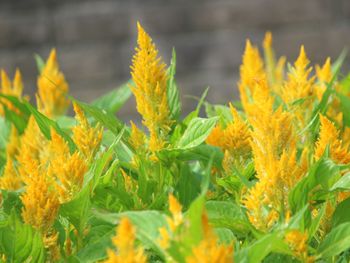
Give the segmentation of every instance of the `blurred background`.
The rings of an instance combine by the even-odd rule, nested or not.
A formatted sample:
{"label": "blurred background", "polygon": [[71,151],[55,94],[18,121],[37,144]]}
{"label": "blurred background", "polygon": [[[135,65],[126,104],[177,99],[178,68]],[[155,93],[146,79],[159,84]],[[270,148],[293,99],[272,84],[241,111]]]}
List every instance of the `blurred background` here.
{"label": "blurred background", "polygon": [[[24,77],[26,93],[32,95],[36,89],[37,71],[33,55],[37,53],[46,59],[52,46],[57,48],[60,65],[69,83],[72,95],[84,101],[90,101],[123,83],[130,78],[129,68],[136,43],[136,22],[140,21],[155,42],[165,62],[169,64],[172,46],[176,48],[178,65],[177,70],[177,79],[186,112],[196,107],[194,101],[184,95],[199,95],[210,85],[208,100],[214,103],[225,103],[238,97],[237,86],[239,67],[246,39],[250,38],[255,44],[261,44],[264,34],[268,30],[272,31],[277,55],[286,55],[290,61],[294,61],[298,54],[300,45],[304,44],[312,63],[323,63],[327,55],[335,59],[343,49],[350,46],[350,0],[176,0],[10,0],[0,0],[0,66],[12,74],[16,67],[20,68]],[[132,98],[119,114],[121,118],[126,120],[137,116]]]}

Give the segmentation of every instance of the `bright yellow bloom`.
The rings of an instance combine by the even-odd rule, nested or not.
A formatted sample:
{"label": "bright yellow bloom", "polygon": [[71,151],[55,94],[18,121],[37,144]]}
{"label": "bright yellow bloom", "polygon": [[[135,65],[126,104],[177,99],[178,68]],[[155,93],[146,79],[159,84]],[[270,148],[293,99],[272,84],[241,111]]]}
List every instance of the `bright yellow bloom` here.
{"label": "bright yellow bloom", "polygon": [[18,154],[19,150],[20,142],[20,138],[18,134],[18,132],[15,126],[13,125],[12,125],[10,134],[7,145],[6,146],[6,153],[9,158],[13,158]]}
{"label": "bright yellow bloom", "polygon": [[122,218],[117,229],[117,235],[113,239],[113,244],[117,249],[117,253],[110,249],[108,251],[108,258],[104,263],[147,263],[147,258],[144,251],[141,247],[135,248],[136,231],[129,220],[126,218]]}
{"label": "bright yellow bloom", "polygon": [[251,148],[250,145],[250,133],[249,129],[247,125],[239,115],[236,109],[230,104],[230,108],[232,117],[233,117],[233,121],[224,128],[219,125],[216,126],[208,137],[206,141],[208,144],[219,147],[224,151],[228,150],[233,152],[232,153],[238,156],[243,156],[249,154]]}
{"label": "bright yellow bloom", "polygon": [[221,148],[224,153],[223,168],[224,166],[225,171],[229,171],[232,164],[236,165],[235,166],[240,164],[240,160],[244,159],[249,156],[251,152],[251,148],[250,143],[251,136],[250,131],[247,125],[239,115],[236,109],[230,104],[230,108],[233,121],[227,124],[227,125],[224,129],[220,124],[215,127],[206,140],[207,144],[213,145]]}
{"label": "bright yellow bloom", "polygon": [[242,104],[244,109],[246,110],[247,105],[250,101],[250,97],[254,92],[255,87],[256,87],[255,83],[266,79],[266,74],[264,70],[264,66],[263,62],[261,58],[257,47],[253,46],[249,40],[247,40],[245,50],[243,56],[243,61],[240,67],[240,80],[239,85],[238,83]]}
{"label": "bright yellow bloom", "polygon": [[46,233],[51,227],[57,215],[59,207],[59,202],[58,197],[54,189],[52,182],[47,179],[45,175],[38,172],[37,176],[27,181],[26,192],[21,196],[22,204],[23,202],[22,216],[25,223],[31,225],[35,228],[42,231],[42,233]]}
{"label": "bright yellow bloom", "polygon": [[300,53],[297,59],[294,64],[294,66],[288,74],[288,79],[282,92],[282,97],[285,102],[289,104],[299,99],[306,98],[314,94],[314,77],[309,77],[313,67],[308,67],[310,61],[309,61],[305,52],[304,46],[301,46]]}
{"label": "bright yellow bloom", "polygon": [[172,194],[170,194],[169,197],[169,211],[171,212],[172,216],[172,218],[168,218],[168,223],[170,227],[171,231],[175,231],[175,230],[179,225],[183,223],[182,206]]}
{"label": "bright yellow bloom", "polygon": [[196,247],[192,248],[192,255],[186,259],[186,263],[199,263],[197,262],[206,263],[231,263],[234,261],[233,256],[233,245],[228,245],[218,244],[218,239],[212,230],[208,223],[208,219],[205,213],[202,216],[202,224],[204,232],[204,238]]}
{"label": "bright yellow bloom", "polygon": [[258,182],[248,192],[243,201],[248,210],[248,216],[253,225],[259,229],[266,230],[269,228],[278,220],[280,213],[288,213],[288,192],[292,187],[300,178],[303,172],[296,159],[296,138],[292,123],[292,117],[291,113],[283,111],[281,107],[276,110],[273,109],[273,98],[270,94],[269,90],[265,81],[258,83],[253,94],[251,103],[247,105],[248,115],[248,119],[252,127],[252,135],[251,146],[253,151],[254,163],[257,174]]}
{"label": "bright yellow bloom", "polygon": [[[12,83],[8,76],[4,70],[1,70],[1,88],[0,93],[6,95],[14,96],[18,98],[22,98],[23,85],[20,71],[17,68],[16,70],[13,82]],[[11,102],[6,99],[2,98],[0,98],[0,100],[8,109],[17,113],[18,114],[20,114],[20,112]],[[0,105],[0,114],[4,116],[4,112],[3,105]]]}
{"label": "bright yellow bloom", "polygon": [[350,154],[348,150],[348,147],[344,147],[342,140],[340,139],[339,132],[331,121],[326,117],[320,114],[320,121],[321,125],[320,128],[320,132],[318,140],[316,143],[315,152],[315,158],[318,159],[323,155],[326,148],[329,144],[330,157],[337,163],[342,164],[348,164],[350,161]]}
{"label": "bright yellow bloom", "polygon": [[326,84],[327,84],[331,81],[332,77],[331,63],[331,59],[328,57],[323,66],[321,67],[318,65],[317,64],[315,68],[316,70],[316,75],[319,82],[317,86],[316,87],[316,94],[319,100],[320,101],[321,101],[323,94],[326,89]]}
{"label": "bright yellow bloom", "polygon": [[167,216],[166,220],[167,220],[169,228],[169,230],[165,227],[163,227],[159,228],[160,236],[158,242],[161,247],[165,249],[168,248],[171,239],[174,238],[174,235],[179,226],[182,225],[184,221],[182,211],[182,207],[181,205],[175,197],[171,194],[169,194],[168,203],[169,201],[169,210],[171,214],[171,216]]}
{"label": "bright yellow bloom", "polygon": [[134,149],[141,150],[145,147],[146,137],[144,133],[131,121],[131,134],[129,140]]}
{"label": "bright yellow bloom", "polygon": [[143,124],[147,127],[150,132],[150,136],[149,147],[152,152],[156,151],[164,147],[165,142],[165,138],[168,132],[170,122],[166,91],[167,85],[167,77],[165,68],[166,66],[158,55],[158,51],[155,46],[150,37],[138,23],[138,46],[136,49],[136,53],[133,58],[133,63],[131,67],[132,72],[131,73],[134,84],[131,89],[136,99],[137,109],[143,118]]}
{"label": "bright yellow bloom", "polygon": [[161,248],[166,249],[169,247],[170,240],[170,238],[171,240],[170,235],[166,227],[163,227],[159,228],[160,237],[158,241],[159,244]]}
{"label": "bright yellow bloom", "polygon": [[58,262],[61,256],[60,253],[60,248],[58,244],[57,245],[58,239],[58,232],[54,232],[54,230],[51,234],[51,232],[43,236],[43,241],[44,245],[48,252],[47,257],[47,258],[51,259],[48,261],[53,262]]}
{"label": "bright yellow bloom", "polygon": [[27,126],[25,130],[20,139],[20,154],[17,155],[17,159],[19,164],[19,172],[21,177],[24,181],[31,176],[36,173],[38,167],[45,162],[48,158],[46,144],[47,146],[48,141],[41,132],[33,116],[30,116]]}
{"label": "bright yellow bloom", "polygon": [[14,166],[13,160],[8,156],[8,158],[5,166],[4,169],[3,175],[0,178],[0,189],[12,191],[15,191],[22,187],[22,181],[16,170]]}
{"label": "bright yellow bloom", "polygon": [[296,257],[306,263],[306,259],[308,259],[307,250],[307,245],[308,235],[305,233],[303,233],[298,230],[291,230],[285,235],[285,239],[287,243],[290,247]]}
{"label": "bright yellow bloom", "polygon": [[284,76],[284,68],[286,60],[286,58],[282,57],[278,59],[277,64],[276,61],[274,51],[272,47],[272,36],[271,32],[266,32],[265,37],[263,43],[265,61],[266,69],[266,73],[268,78],[269,84],[274,91],[278,93],[280,92],[280,90]]}
{"label": "bright yellow bloom", "polygon": [[91,127],[84,113],[80,107],[75,103],[73,103],[74,110],[76,115],[75,117],[79,125],[74,126],[72,130],[73,134],[73,140],[76,145],[85,158],[89,159],[94,156],[94,155],[98,149],[100,144],[102,140],[103,129],[97,126],[95,127]]}
{"label": "bright yellow bloom", "polygon": [[50,161],[48,169],[48,176],[57,180],[57,182],[55,186],[59,194],[59,198],[61,203],[69,201],[75,194],[81,190],[83,184],[84,176],[87,170],[87,165],[84,158],[77,152],[71,154],[69,148],[67,144],[61,136],[53,129],[51,131],[51,140],[48,146],[50,150]]}
{"label": "bright yellow bloom", "polygon": [[66,97],[69,89],[68,85],[62,72],[60,71],[57,60],[56,50],[53,48],[45,65],[39,77],[37,82],[38,88],[38,94],[37,98],[38,108],[45,114],[50,117],[54,117],[63,114],[69,105],[69,101]]}

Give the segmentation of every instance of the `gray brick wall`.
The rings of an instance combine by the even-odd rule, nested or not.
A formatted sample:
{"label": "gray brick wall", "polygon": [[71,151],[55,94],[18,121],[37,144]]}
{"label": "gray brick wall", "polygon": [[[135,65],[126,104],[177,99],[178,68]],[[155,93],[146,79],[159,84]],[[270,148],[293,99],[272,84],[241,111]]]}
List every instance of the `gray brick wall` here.
{"label": "gray brick wall", "polygon": [[[346,47],[350,48],[350,0],[180,0],[19,0],[0,0],[0,66],[12,73],[17,66],[23,71],[26,92],[32,95],[36,87],[36,78],[37,74],[33,54],[37,53],[46,57],[51,47],[57,47],[61,66],[70,84],[71,94],[87,102],[129,79],[129,67],[136,40],[136,21],[140,21],[154,39],[165,61],[169,61],[172,46],[176,47],[178,60],[178,81],[183,97],[187,94],[199,96],[207,85],[211,87],[208,99],[215,103],[226,103],[237,96],[236,86],[238,70],[246,38],[251,38],[255,43],[260,43],[266,30],[271,30],[274,36],[274,45],[278,55],[284,54],[292,61],[297,57],[300,44],[304,44],[309,55],[313,62],[320,63],[328,56],[335,58]],[[136,118],[133,99],[120,113],[123,119]],[[189,111],[195,106],[192,99],[184,98],[185,111]]]}

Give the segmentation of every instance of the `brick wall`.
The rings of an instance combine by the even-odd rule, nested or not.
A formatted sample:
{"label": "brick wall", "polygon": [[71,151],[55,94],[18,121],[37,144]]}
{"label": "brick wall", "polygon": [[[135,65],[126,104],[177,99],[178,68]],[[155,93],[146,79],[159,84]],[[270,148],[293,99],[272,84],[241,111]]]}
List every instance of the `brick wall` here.
{"label": "brick wall", "polygon": [[[129,67],[136,40],[136,21],[140,21],[154,39],[164,59],[168,63],[172,46],[177,49],[178,67],[177,78],[182,94],[200,95],[206,86],[210,86],[209,100],[216,103],[225,103],[238,94],[236,87],[238,69],[246,38],[251,38],[255,43],[260,43],[266,30],[272,30],[274,37],[274,44],[277,54],[285,54],[291,60],[295,60],[302,42],[313,62],[322,63],[326,56],[337,57],[344,47],[350,48],[350,0],[180,0],[30,0],[0,0],[0,66],[12,73],[17,66],[23,71],[27,93],[34,94],[37,72],[33,56],[34,52],[46,57],[51,47],[57,47],[61,66],[70,84],[72,95],[86,101],[90,100],[121,84],[129,78]],[[134,102],[130,101],[121,113],[124,119],[135,118]],[[193,99],[183,98],[186,112],[194,107]]]}

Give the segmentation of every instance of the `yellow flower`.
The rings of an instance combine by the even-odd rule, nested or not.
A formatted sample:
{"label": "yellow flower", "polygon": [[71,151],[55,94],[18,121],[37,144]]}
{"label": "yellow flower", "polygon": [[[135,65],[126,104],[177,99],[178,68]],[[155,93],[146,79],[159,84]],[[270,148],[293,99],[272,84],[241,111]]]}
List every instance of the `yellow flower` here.
{"label": "yellow flower", "polygon": [[320,101],[321,101],[323,94],[326,89],[326,84],[327,84],[331,81],[332,77],[331,64],[331,59],[328,57],[325,62],[323,66],[321,67],[318,65],[317,64],[315,68],[316,70],[316,75],[319,82],[317,86],[316,84],[316,94],[319,100]]}
{"label": "yellow flower", "polygon": [[245,110],[250,100],[250,96],[254,93],[255,83],[266,79],[266,74],[264,70],[264,65],[259,53],[257,47],[253,46],[249,40],[247,40],[245,50],[243,56],[243,61],[240,67],[240,81],[238,85],[240,93],[242,105]]}
{"label": "yellow flower", "polygon": [[38,167],[42,164],[49,158],[47,155],[47,149],[46,144],[47,146],[48,141],[41,132],[33,116],[30,116],[29,120],[26,128],[20,139],[20,151],[19,149],[20,154],[17,155],[17,159],[19,164],[19,172],[23,181],[27,180],[31,175],[36,173]]}
{"label": "yellow flower", "polygon": [[221,148],[225,155],[224,156],[223,164],[225,171],[229,171],[232,164],[239,164],[240,160],[245,158],[249,155],[251,151],[250,140],[251,138],[250,131],[247,125],[239,115],[236,109],[230,104],[230,108],[233,121],[227,124],[227,125],[224,129],[220,124],[215,127],[206,140],[207,144],[213,145]]}
{"label": "yellow flower", "polygon": [[172,231],[174,232],[177,227],[183,222],[182,207],[180,203],[177,200],[171,193],[169,196],[169,211],[171,212],[172,216],[172,218],[168,218],[168,222],[171,230]]}
{"label": "yellow flower", "polygon": [[6,146],[6,154],[9,158],[13,158],[18,154],[20,145],[20,138],[18,134],[18,132],[15,126],[13,125],[12,125],[10,134],[7,145]]}
{"label": "yellow flower", "polygon": [[273,107],[274,100],[270,93],[265,81],[261,81],[256,87],[252,97],[252,102],[247,105],[248,115],[248,119],[252,127],[251,138],[251,144],[254,160],[255,169],[257,173],[258,182],[249,190],[243,201],[248,211],[248,216],[253,225],[260,230],[267,230],[278,220],[280,213],[288,214],[288,192],[304,173],[296,158],[296,138],[292,123],[292,114],[288,112],[283,111],[280,106],[276,111]]}
{"label": "yellow flower", "polygon": [[8,156],[8,158],[5,165],[3,174],[0,178],[0,189],[12,191],[15,191],[22,187],[22,181],[20,177],[15,169],[14,164],[12,159]]}
{"label": "yellow flower", "polygon": [[55,117],[63,114],[69,105],[69,101],[66,97],[69,89],[68,85],[63,74],[59,69],[57,59],[56,50],[53,48],[44,68],[43,69],[39,77],[37,82],[38,88],[38,94],[37,98],[38,108],[45,114],[50,117]]}
{"label": "yellow flower", "polygon": [[289,104],[299,99],[306,98],[314,94],[314,81],[315,77],[309,77],[313,67],[308,67],[310,61],[309,61],[305,52],[304,46],[301,46],[299,55],[297,59],[294,64],[294,66],[288,74],[288,79],[282,92],[282,97],[285,102]]}
{"label": "yellow flower", "polygon": [[271,32],[266,32],[263,43],[264,53],[266,68],[266,73],[268,78],[269,84],[274,91],[278,93],[280,92],[280,88],[284,77],[284,68],[286,60],[286,58],[282,57],[278,59],[277,64],[276,61],[274,51],[272,47],[272,36]]}
{"label": "yellow flower", "polygon": [[89,159],[94,156],[94,155],[98,149],[100,144],[102,140],[103,129],[97,126],[95,127],[91,127],[86,118],[84,113],[80,107],[75,103],[73,103],[74,110],[76,115],[75,117],[79,125],[74,126],[72,130],[73,134],[73,140],[78,148],[85,158]]}
{"label": "yellow flower", "polygon": [[136,49],[136,53],[133,58],[133,63],[131,67],[131,73],[134,84],[131,89],[136,99],[137,109],[143,118],[143,124],[147,127],[150,132],[150,136],[149,149],[153,152],[163,148],[166,141],[166,136],[168,132],[170,123],[166,92],[167,84],[167,77],[165,67],[165,65],[158,56],[158,52],[150,37],[138,23],[138,46]]}
{"label": "yellow flower", "polygon": [[[20,71],[17,68],[16,70],[13,82],[11,82],[8,76],[4,70],[1,70],[1,88],[0,93],[6,95],[14,96],[18,98],[22,98],[23,85]],[[21,114],[18,108],[14,106],[11,102],[6,99],[2,98],[0,98],[0,100],[8,109],[17,113],[17,114]],[[0,114],[4,116],[4,111],[3,106],[2,104],[0,107]]]}
{"label": "yellow flower", "polygon": [[57,215],[59,207],[59,202],[58,197],[54,189],[52,182],[47,179],[45,175],[38,172],[36,176],[30,180],[27,181],[26,192],[22,194],[21,199],[23,204],[22,215],[24,222],[31,225],[35,228],[42,231],[42,233],[46,233],[51,227]]}
{"label": "yellow flower", "polygon": [[186,258],[186,263],[199,263],[197,262],[206,263],[231,263],[234,261],[233,256],[233,245],[228,245],[218,244],[218,239],[212,230],[208,223],[208,219],[205,213],[203,213],[202,218],[202,225],[204,232],[204,237],[202,241],[196,246],[192,248],[192,255]]}
{"label": "yellow flower", "polygon": [[216,126],[208,137],[206,141],[208,144],[222,148],[223,151],[227,150],[239,156],[245,155],[250,152],[250,132],[248,127],[246,123],[242,119],[239,115],[236,109],[230,104],[230,108],[232,117],[233,117],[233,121],[226,126],[226,128],[222,128],[220,124]]}
{"label": "yellow flower", "polygon": [[117,229],[117,235],[113,239],[113,244],[117,249],[117,253],[110,249],[108,251],[108,259],[104,262],[109,263],[143,263],[147,262],[146,255],[141,247],[137,248],[136,249],[134,244],[136,236],[136,231],[129,220],[126,218],[122,218]]}
{"label": "yellow flower", "polygon": [[348,150],[348,147],[344,147],[342,140],[340,139],[339,132],[331,121],[326,117],[320,114],[320,122],[321,124],[319,137],[315,147],[315,158],[318,159],[323,155],[326,148],[329,144],[330,157],[337,163],[342,164],[348,164],[350,161],[350,154]]}
{"label": "yellow flower", "polygon": [[305,233],[303,233],[298,230],[291,230],[285,235],[285,239],[288,245],[289,245],[293,252],[296,257],[304,262],[308,262],[305,260],[312,259],[308,257],[307,252],[307,245],[308,235]]}
{"label": "yellow flower", "polygon": [[59,198],[61,203],[69,201],[75,194],[81,190],[83,184],[84,176],[87,170],[87,165],[85,161],[77,151],[71,154],[69,148],[67,144],[61,136],[53,129],[51,131],[51,140],[48,146],[50,150],[50,157],[48,169],[48,176],[57,180],[55,186],[59,194]]}
{"label": "yellow flower", "polygon": [[146,137],[144,133],[131,121],[131,134],[129,140],[132,146],[139,151],[144,149],[143,148],[145,147]]}

